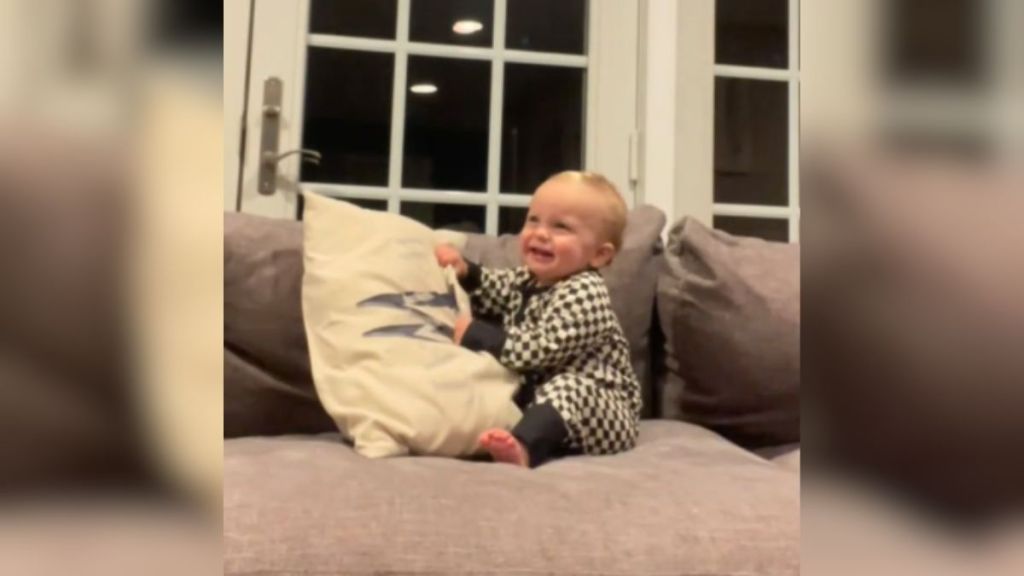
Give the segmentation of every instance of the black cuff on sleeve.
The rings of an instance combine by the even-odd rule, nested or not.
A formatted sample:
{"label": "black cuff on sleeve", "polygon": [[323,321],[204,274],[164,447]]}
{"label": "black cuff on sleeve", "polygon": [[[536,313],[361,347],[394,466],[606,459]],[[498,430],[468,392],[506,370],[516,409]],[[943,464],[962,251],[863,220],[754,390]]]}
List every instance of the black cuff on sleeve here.
{"label": "black cuff on sleeve", "polygon": [[482,280],[482,273],[480,265],[470,261],[466,260],[467,272],[464,277],[458,279],[462,288],[468,292],[474,292],[480,287]]}
{"label": "black cuff on sleeve", "polygon": [[479,320],[473,320],[469,325],[461,341],[462,346],[471,350],[478,351],[484,351],[489,353],[496,358],[500,358],[506,339],[505,331],[500,326]]}

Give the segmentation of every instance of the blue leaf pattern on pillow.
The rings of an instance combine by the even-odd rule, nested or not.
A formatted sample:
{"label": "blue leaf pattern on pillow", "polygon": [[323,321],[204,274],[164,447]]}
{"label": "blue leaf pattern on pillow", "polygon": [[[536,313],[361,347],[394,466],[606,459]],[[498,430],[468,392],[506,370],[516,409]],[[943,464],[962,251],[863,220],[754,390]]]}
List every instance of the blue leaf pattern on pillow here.
{"label": "blue leaf pattern on pillow", "polygon": [[380,307],[409,311],[424,322],[420,324],[406,324],[378,327],[363,334],[364,337],[402,337],[435,342],[451,343],[454,334],[453,327],[439,322],[418,308],[425,307],[438,307],[457,310],[456,298],[453,286],[447,293],[431,292],[415,292],[383,293],[364,299],[356,305],[361,308]]}

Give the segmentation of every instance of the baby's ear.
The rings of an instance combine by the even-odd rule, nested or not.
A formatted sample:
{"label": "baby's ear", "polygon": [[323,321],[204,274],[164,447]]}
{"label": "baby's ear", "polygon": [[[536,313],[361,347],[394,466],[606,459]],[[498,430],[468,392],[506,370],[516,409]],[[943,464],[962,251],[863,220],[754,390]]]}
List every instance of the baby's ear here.
{"label": "baby's ear", "polygon": [[616,249],[614,245],[608,241],[599,246],[589,263],[594,268],[602,268],[610,264],[616,253]]}

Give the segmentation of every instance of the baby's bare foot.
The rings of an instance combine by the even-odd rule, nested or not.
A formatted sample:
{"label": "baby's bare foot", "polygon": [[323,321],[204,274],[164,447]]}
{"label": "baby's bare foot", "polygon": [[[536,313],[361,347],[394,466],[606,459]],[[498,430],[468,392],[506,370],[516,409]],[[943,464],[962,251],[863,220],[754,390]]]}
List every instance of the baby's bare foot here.
{"label": "baby's bare foot", "polygon": [[495,461],[526,467],[529,465],[529,456],[524,446],[508,431],[501,429],[492,429],[482,433],[479,439],[479,445],[489,452]]}

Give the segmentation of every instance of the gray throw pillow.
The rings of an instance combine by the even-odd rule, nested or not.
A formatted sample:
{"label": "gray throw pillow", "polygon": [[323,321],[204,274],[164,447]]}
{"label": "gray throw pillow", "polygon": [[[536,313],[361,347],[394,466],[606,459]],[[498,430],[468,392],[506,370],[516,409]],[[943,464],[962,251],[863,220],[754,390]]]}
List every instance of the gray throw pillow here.
{"label": "gray throw pillow", "polygon": [[[662,250],[661,234],[666,222],[665,214],[654,206],[645,205],[632,209],[628,215],[622,249],[609,266],[601,271],[608,287],[612,305],[630,345],[631,362],[642,387],[643,417],[657,416],[657,405],[654,398],[652,379],[650,338],[657,278],[661,266]],[[506,268],[519,266],[518,235],[506,234],[498,237],[470,233],[464,251],[464,257],[488,267]]]}
{"label": "gray throw pillow", "polygon": [[748,448],[798,442],[800,429],[800,267],[799,246],[738,237],[710,229],[693,218],[684,218],[671,228],[665,260],[666,266],[658,282],[658,315],[665,338],[665,371],[662,392],[662,416],[686,420],[712,429]]}

